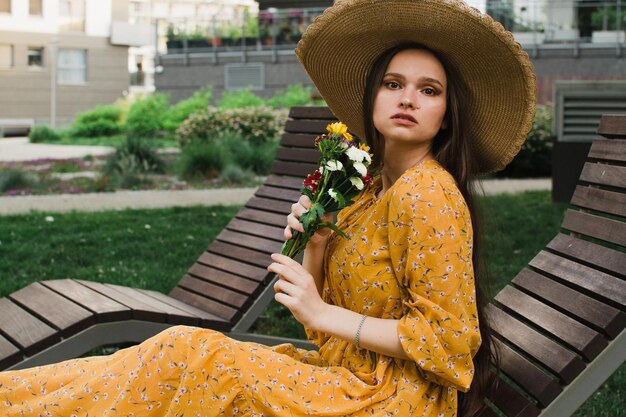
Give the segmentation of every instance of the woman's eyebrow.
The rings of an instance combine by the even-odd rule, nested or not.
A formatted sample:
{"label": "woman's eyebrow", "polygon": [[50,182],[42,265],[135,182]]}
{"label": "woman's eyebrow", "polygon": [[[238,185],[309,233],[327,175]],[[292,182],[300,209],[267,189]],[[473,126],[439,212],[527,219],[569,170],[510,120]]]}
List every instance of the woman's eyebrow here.
{"label": "woman's eyebrow", "polygon": [[[442,83],[438,79],[430,77],[422,77],[421,76],[420,81],[427,83],[432,83],[440,85],[442,88],[444,87]],[[401,79],[405,80],[405,76],[401,74],[397,73],[386,73],[383,77],[392,76]]]}

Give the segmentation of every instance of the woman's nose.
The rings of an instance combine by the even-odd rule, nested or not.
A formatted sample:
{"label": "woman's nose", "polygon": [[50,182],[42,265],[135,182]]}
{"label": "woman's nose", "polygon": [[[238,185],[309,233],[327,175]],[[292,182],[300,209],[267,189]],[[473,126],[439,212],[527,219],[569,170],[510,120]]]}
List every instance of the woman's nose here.
{"label": "woman's nose", "polygon": [[400,105],[403,108],[416,108],[418,107],[416,94],[407,91],[401,98]]}

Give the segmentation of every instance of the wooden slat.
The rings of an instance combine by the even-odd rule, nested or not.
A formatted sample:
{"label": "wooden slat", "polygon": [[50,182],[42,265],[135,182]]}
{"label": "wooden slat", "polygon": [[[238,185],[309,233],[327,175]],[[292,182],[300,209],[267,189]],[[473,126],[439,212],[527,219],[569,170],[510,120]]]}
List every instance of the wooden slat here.
{"label": "wooden slat", "polygon": [[298,147],[296,148],[315,150],[315,139],[318,135],[314,133],[284,133],[281,138],[280,145],[284,147]]}
{"label": "wooden slat", "polygon": [[14,303],[5,297],[0,300],[0,329],[3,335],[15,344],[29,356],[54,344],[60,340],[60,334],[54,329],[30,314]]}
{"label": "wooden slat", "polygon": [[283,242],[256,237],[241,233],[228,230],[224,230],[217,236],[216,240],[229,243],[261,252],[269,255],[270,253],[280,252]]}
{"label": "wooden slat", "polygon": [[318,164],[302,163],[287,162],[279,161],[274,161],[271,168],[271,172],[275,174],[288,175],[298,177],[302,180],[307,176],[305,175],[311,174],[318,168]]}
{"label": "wooden slat", "polygon": [[607,341],[597,332],[520,291],[508,285],[498,293],[495,298],[501,305],[551,334],[584,356],[589,361],[596,357],[607,345]]}
{"label": "wooden slat", "polygon": [[552,241],[548,243],[547,248],[560,253],[567,257],[578,259],[581,262],[592,265],[597,268],[613,274],[622,278],[626,277],[626,253],[622,252],[565,234],[558,234]]}
{"label": "wooden slat", "polygon": [[573,232],[579,233],[623,246],[626,246],[626,224],[618,221],[591,214],[568,209],[565,214],[562,227]]}
{"label": "wooden slat", "polygon": [[13,344],[5,338],[0,335],[0,370],[5,369],[10,366],[20,361],[23,356],[20,350]]}
{"label": "wooden slat", "polygon": [[186,290],[180,287],[176,287],[168,294],[172,297],[202,310],[221,317],[226,321],[222,328],[216,328],[216,330],[229,330],[233,322],[240,316],[239,312],[231,318],[221,316],[221,313],[227,310],[225,306],[215,301]]}
{"label": "wooden slat", "polygon": [[584,369],[584,364],[578,356],[560,345],[492,305],[491,304],[486,307],[490,325],[494,331],[530,356],[544,367],[550,370],[560,377],[564,382],[569,383]]}
{"label": "wooden slat", "polygon": [[501,380],[492,394],[489,398],[507,417],[537,417],[540,413],[540,409],[508,384],[504,381]]}
{"label": "wooden slat", "polygon": [[281,227],[285,227],[287,223],[287,216],[290,211],[286,213],[269,213],[265,211],[249,208],[243,208],[237,213],[236,218],[244,220],[259,223],[265,224],[270,226]]}
{"label": "wooden slat", "polygon": [[626,128],[625,115],[603,115],[600,122],[597,132],[602,135],[607,136],[626,136]]}
{"label": "wooden slat", "polygon": [[132,317],[136,319],[164,323],[168,321],[168,316],[166,312],[156,307],[152,304],[147,304],[134,298],[115,290],[109,286],[102,283],[96,282],[79,280],[78,282],[85,286],[122,304],[130,308],[132,312]]}
{"label": "wooden slat", "polygon": [[214,254],[215,253],[206,252],[201,255],[197,261],[197,264],[201,264],[225,271],[253,280],[260,282],[264,282],[268,273],[266,267],[261,267],[255,266],[236,260]]}
{"label": "wooden slat", "polygon": [[228,306],[229,308],[219,315],[226,318],[233,316],[237,309],[240,309],[248,306],[251,301],[250,297],[246,294],[241,293],[188,275],[185,275],[178,284],[178,286],[195,293],[201,296],[206,297]]}
{"label": "wooden slat", "polygon": [[126,320],[132,318],[132,313],[129,308],[71,279],[56,280],[42,281],[41,284],[72,300],[87,309],[94,312],[98,321],[103,322],[118,320]]}
{"label": "wooden slat", "polygon": [[194,315],[200,318],[200,324],[204,327],[217,328],[221,328],[228,325],[228,322],[222,318],[187,304],[159,292],[143,289],[137,289],[137,291],[141,292],[164,303],[165,303]]}
{"label": "wooden slat", "polygon": [[626,194],[601,189],[577,185],[570,203],[578,206],[620,216],[626,216]]}
{"label": "wooden slat", "polygon": [[626,167],[610,165],[602,163],[596,163],[586,162],[584,165],[580,176],[580,180],[595,184],[604,185],[622,188],[626,188]]}
{"label": "wooden slat", "polygon": [[251,208],[263,210],[273,212],[279,214],[284,214],[285,216],[291,212],[291,207],[294,202],[284,201],[282,202],[274,200],[256,197],[251,197],[246,204],[246,207]]}
{"label": "wooden slat", "polygon": [[548,303],[554,307],[612,338],[616,337],[626,326],[626,315],[615,308],[601,302],[529,269],[525,268],[513,279],[512,283]]}
{"label": "wooden slat", "polygon": [[328,106],[294,106],[290,108],[289,117],[292,118],[296,118],[319,119],[329,119],[336,120],[336,118]]}
{"label": "wooden slat", "polygon": [[318,135],[320,135],[327,132],[326,128],[329,122],[326,120],[304,119],[294,119],[292,120],[288,120],[285,125],[285,132],[294,133],[312,133]]}
{"label": "wooden slat", "polygon": [[540,251],[529,263],[529,265],[552,276],[561,281],[573,284],[603,298],[608,304],[615,304],[617,308],[623,309],[626,308],[626,281],[584,265],[545,251]]}
{"label": "wooden slat", "polygon": [[595,139],[592,143],[588,157],[598,159],[626,162],[626,140],[613,139],[609,140],[605,139]]}
{"label": "wooden slat", "polygon": [[246,294],[255,294],[260,288],[260,281],[257,281],[249,279],[197,263],[195,263],[187,272],[195,278],[198,278],[210,283],[224,287]]}
{"label": "wooden slat", "polygon": [[290,189],[298,191],[302,188],[303,182],[303,178],[292,177],[276,175],[271,175],[267,177],[264,185],[269,186]]}
{"label": "wooden slat", "polygon": [[214,241],[209,248],[210,252],[234,259],[246,262],[266,269],[270,264],[272,262],[270,257],[267,253],[263,253],[237,246],[224,242]]}
{"label": "wooden slat", "polygon": [[26,310],[38,317],[60,331],[63,336],[67,337],[94,324],[96,320],[94,313],[81,307],[75,303],[39,283],[33,283],[11,294],[9,298]]}
{"label": "wooden slat", "polygon": [[264,186],[255,191],[255,196],[261,198],[268,198],[277,200],[282,201],[286,201],[292,203],[296,202],[300,198],[301,194],[299,190],[288,190],[283,188],[279,188],[268,186]]}
{"label": "wooden slat", "polygon": [[280,148],[279,148],[277,152],[277,160],[288,162],[304,162],[314,164],[319,164],[320,153],[314,149],[309,150],[309,149]]}
{"label": "wooden slat", "polygon": [[[277,241],[282,243],[284,240],[284,227],[276,227],[234,218],[227,226],[228,230],[244,233]],[[285,219],[285,226],[286,224],[286,217]]]}
{"label": "wooden slat", "polygon": [[496,338],[492,338],[498,351],[500,360],[501,370],[510,378],[534,398],[544,407],[557,397],[562,390],[558,382],[542,371],[518,353]]}

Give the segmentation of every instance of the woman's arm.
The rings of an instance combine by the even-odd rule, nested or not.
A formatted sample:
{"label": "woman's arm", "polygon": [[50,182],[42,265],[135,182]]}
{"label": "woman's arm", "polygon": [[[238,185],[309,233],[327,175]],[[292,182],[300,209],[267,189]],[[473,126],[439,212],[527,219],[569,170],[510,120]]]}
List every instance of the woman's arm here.
{"label": "woman's arm", "polygon": [[[276,292],[275,299],[289,309],[297,320],[309,329],[337,337],[355,344],[356,333],[363,316],[350,310],[325,303],[321,298],[314,276],[305,267],[289,257],[278,254],[272,254],[273,263],[267,269],[277,274],[279,278],[274,287]],[[367,317],[360,330],[360,347],[386,355],[402,359],[408,359],[400,343],[398,332],[398,320]]]}

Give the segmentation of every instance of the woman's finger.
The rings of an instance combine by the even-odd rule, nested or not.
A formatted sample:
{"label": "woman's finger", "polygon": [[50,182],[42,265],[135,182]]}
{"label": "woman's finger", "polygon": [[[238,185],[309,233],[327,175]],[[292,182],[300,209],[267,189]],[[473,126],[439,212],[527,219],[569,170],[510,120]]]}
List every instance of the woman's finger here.
{"label": "woman's finger", "polygon": [[307,195],[303,194],[304,195],[301,195],[298,201],[298,203],[302,205],[305,209],[309,209],[311,207],[312,203],[310,199]]}
{"label": "woman's finger", "polygon": [[291,214],[287,216],[287,220],[288,226],[292,229],[297,230],[301,232],[304,232],[304,228],[302,224],[299,220],[299,219],[294,216],[292,215],[294,214]]}
{"label": "woman's finger", "polygon": [[283,279],[278,279],[274,285],[274,288],[275,292],[281,292],[286,294],[290,296],[294,296],[296,291],[297,291],[297,287],[291,283]]}

